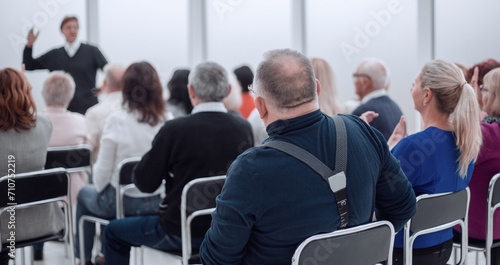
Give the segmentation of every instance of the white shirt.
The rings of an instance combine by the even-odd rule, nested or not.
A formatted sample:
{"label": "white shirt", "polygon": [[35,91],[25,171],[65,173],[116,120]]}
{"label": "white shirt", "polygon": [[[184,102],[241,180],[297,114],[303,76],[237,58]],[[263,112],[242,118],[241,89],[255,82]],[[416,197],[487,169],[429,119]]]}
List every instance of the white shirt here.
{"label": "white shirt", "polygon": [[256,108],[252,110],[252,111],[247,119],[247,120],[250,124],[252,128],[252,132],[254,137],[254,146],[260,146],[264,140],[268,138],[268,133],[267,135],[266,127],[264,121],[260,118],[260,114]]}
{"label": "white shirt", "polygon": [[106,94],[102,101],[88,109],[85,114],[85,120],[87,131],[87,137],[88,137],[90,146],[92,147],[94,159],[98,157],[100,139],[103,131],[106,120],[110,114],[118,110],[122,109],[122,91],[117,91]]}
{"label": "white shirt", "polygon": [[69,57],[73,57],[76,53],[80,47],[81,46],[81,42],[77,40],[76,40],[72,43],[68,43],[67,41],[64,45],[64,48],[69,56]]}
{"label": "white shirt", "polygon": [[194,114],[200,112],[222,112],[227,113],[227,109],[226,108],[222,102],[203,102],[205,103],[201,103],[194,107],[191,113],[192,114]]}
{"label": "white shirt", "polygon": [[[147,123],[139,123],[138,119],[140,115],[138,112],[130,112],[124,109],[121,109],[111,114],[108,118],[105,124],[100,144],[100,152],[93,169],[94,184],[98,192],[102,192],[109,183],[116,189],[116,184],[118,181],[118,173],[116,168],[119,162],[127,158],[141,156],[151,149],[152,140],[163,125],[165,123],[161,122],[154,126],[151,126]],[[171,113],[167,118],[171,119]]]}
{"label": "white shirt", "polygon": [[361,104],[363,104],[367,102],[372,99],[387,95],[387,92],[384,88],[373,91],[365,96],[361,101]]}

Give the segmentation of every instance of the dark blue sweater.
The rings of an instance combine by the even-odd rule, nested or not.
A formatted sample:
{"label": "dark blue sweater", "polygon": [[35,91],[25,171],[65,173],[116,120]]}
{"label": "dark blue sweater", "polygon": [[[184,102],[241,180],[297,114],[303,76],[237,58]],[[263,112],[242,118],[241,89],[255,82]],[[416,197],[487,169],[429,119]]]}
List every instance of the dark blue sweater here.
{"label": "dark blue sweater", "polygon": [[382,96],[380,97],[374,98],[363,104],[354,110],[352,114],[358,116],[362,114],[367,111],[374,111],[380,115],[369,124],[382,133],[386,140],[388,140],[399,121],[402,115],[402,112],[399,107],[392,99],[387,96]]}
{"label": "dark blue sweater", "polygon": [[[237,158],[228,171],[227,180],[217,201],[217,207],[213,215],[212,225],[206,235],[200,251],[203,264],[290,264],[292,256],[296,248],[303,240],[312,235],[334,231],[339,225],[339,217],[334,196],[327,183],[308,166],[292,157],[276,150],[265,147],[257,147],[248,150]],[[398,231],[416,211],[415,196],[410,184],[401,170],[398,161],[392,156],[382,135],[358,118],[351,115],[341,115],[346,124],[348,140],[347,191],[350,215],[349,227],[370,222],[376,206],[380,212],[379,219],[390,220]],[[335,127],[330,117],[317,110],[311,113],[293,119],[276,121],[266,128],[270,138],[293,143],[308,151],[333,169],[335,158]]]}

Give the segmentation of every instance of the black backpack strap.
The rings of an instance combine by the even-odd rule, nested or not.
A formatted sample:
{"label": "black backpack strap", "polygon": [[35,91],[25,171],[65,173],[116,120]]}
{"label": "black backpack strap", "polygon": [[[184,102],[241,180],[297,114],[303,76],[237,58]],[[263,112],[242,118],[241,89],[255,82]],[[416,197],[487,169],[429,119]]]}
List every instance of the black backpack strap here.
{"label": "black backpack strap", "polygon": [[336,149],[335,168],[333,171],[320,160],[302,148],[287,142],[275,140],[268,141],[263,145],[280,151],[281,151],[301,161],[307,165],[320,175],[329,185],[336,198],[340,219],[340,224],[339,228],[344,228],[347,226],[349,219],[349,215],[346,191],[346,177],[345,173],[347,165],[347,134],[345,124],[341,118],[337,115],[333,117],[336,130]]}

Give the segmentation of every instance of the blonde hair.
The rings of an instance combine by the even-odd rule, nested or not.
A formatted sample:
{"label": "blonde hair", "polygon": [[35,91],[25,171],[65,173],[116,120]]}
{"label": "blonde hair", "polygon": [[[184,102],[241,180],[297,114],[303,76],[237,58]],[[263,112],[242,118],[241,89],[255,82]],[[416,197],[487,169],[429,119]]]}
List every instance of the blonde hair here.
{"label": "blonde hair", "polygon": [[495,68],[489,72],[484,76],[483,81],[484,84],[489,91],[489,101],[492,101],[489,105],[493,107],[489,110],[488,115],[497,116],[495,117],[500,117],[500,68]]}
{"label": "blonde hair", "polygon": [[322,111],[329,116],[333,116],[343,111],[342,110],[338,101],[337,90],[335,84],[335,79],[334,74],[330,66],[324,59],[318,58],[310,58],[313,68],[314,73],[316,78],[320,81],[321,87],[319,98],[319,106]]}
{"label": "blonde hair", "polygon": [[479,116],[480,112],[479,105],[476,99],[476,95],[473,89],[466,81],[463,72],[454,64],[441,60],[435,60],[426,64],[423,68],[419,76],[422,89],[428,88],[431,89],[436,97],[438,110],[450,117],[452,127],[454,131],[456,144],[460,151],[460,155],[458,159],[459,167],[457,170],[461,177],[466,177],[468,168],[471,161],[475,161],[479,153],[482,142],[482,138]]}

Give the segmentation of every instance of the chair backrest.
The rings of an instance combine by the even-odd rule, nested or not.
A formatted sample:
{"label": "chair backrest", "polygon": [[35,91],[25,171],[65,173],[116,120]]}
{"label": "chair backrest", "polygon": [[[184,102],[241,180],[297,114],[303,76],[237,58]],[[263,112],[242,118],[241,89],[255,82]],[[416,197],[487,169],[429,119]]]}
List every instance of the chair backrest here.
{"label": "chair backrest", "polygon": [[182,245],[182,254],[183,264],[188,264],[188,261],[192,254],[191,243],[191,231],[190,226],[193,219],[200,216],[209,215],[215,210],[216,202],[216,198],[220,193],[227,177],[223,176],[205,177],[192,180],[184,186],[181,197],[181,223]]}
{"label": "chair backrest", "polygon": [[[73,238],[71,214],[71,203],[67,203],[62,197],[63,195],[71,199],[70,176],[64,168],[56,168],[51,169],[5,176],[0,178],[0,190],[4,196],[0,196],[0,215],[5,214],[11,206],[15,206],[15,210],[33,206],[38,207],[58,202],[62,203],[65,211],[64,216],[64,234],[60,231],[53,231],[57,227],[46,222],[57,221],[56,214],[51,212],[45,216],[52,221],[43,219],[39,216],[30,220],[23,220],[24,224],[32,222],[30,229],[36,231],[37,235],[32,238],[24,238],[20,240],[16,237],[17,241],[15,243],[16,248],[37,244],[47,241],[68,236],[71,249],[73,248]],[[74,256],[72,250],[70,254],[70,259],[74,262]],[[59,207],[55,205],[56,211],[60,211]],[[9,247],[5,244],[2,244],[2,248]],[[16,229],[23,229],[16,224]],[[0,232],[0,239],[2,237]],[[30,234],[25,236],[32,236]]]}
{"label": "chair backrest", "polygon": [[340,264],[363,265],[375,264],[387,260],[388,264],[392,264],[392,254],[394,237],[395,233],[392,224],[387,221],[380,221],[340,230],[329,233],[312,236],[308,238],[298,246],[292,258],[292,265],[305,265]]}
{"label": "chair backrest", "polygon": [[448,227],[454,226],[449,224],[465,217],[468,212],[469,196],[469,188],[460,191],[435,194],[425,194],[417,197],[417,213],[408,221],[410,230],[410,232],[415,233],[421,232],[425,230],[434,230],[429,232],[439,231],[446,228],[438,228],[444,225]]}
{"label": "chair backrest", "polygon": [[500,207],[500,181],[496,181],[500,178],[500,173],[499,173],[494,176],[493,177],[490,181],[488,195],[489,193],[488,204],[489,209],[490,207],[495,208],[492,210],[494,210],[499,207]]}
{"label": "chair backrest", "polygon": [[120,162],[117,166],[119,177],[119,183],[120,185],[124,185],[131,184],[132,183],[132,179],[131,179],[134,167],[141,161],[141,157],[130,157],[132,158],[128,158],[121,161]]}
{"label": "chair backrest", "polygon": [[[500,178],[500,172],[499,174],[494,175],[489,184],[488,196],[487,203],[487,224],[485,248],[484,249],[486,253],[486,261],[487,265],[491,264],[491,249],[493,245],[494,218],[494,214],[497,208],[500,207],[500,181],[498,181]],[[496,242],[495,245],[499,245]]]}
{"label": "chair backrest", "polygon": [[140,191],[132,182],[132,175],[134,167],[141,161],[141,157],[132,157],[122,160],[117,166],[117,170],[119,175],[118,182],[116,186],[119,187],[116,193],[116,218],[120,219],[125,217],[123,201],[123,197],[125,196],[137,198],[143,198],[157,196],[163,196],[165,189],[164,184],[160,185],[160,186],[155,192],[151,193],[145,193]]}
{"label": "chair backrest", "polygon": [[52,147],[48,147],[46,160],[45,169],[49,169],[58,167],[62,167],[66,169],[68,173],[75,172],[81,172],[86,171],[88,166],[92,170],[93,157],[92,150],[90,146],[86,144],[79,144],[81,145],[66,146]]}
{"label": "chair backrest", "polygon": [[[470,192],[468,186],[466,189],[455,192],[451,192],[435,194],[424,194],[417,197],[417,213],[405,224],[404,231],[404,250],[405,264],[412,264],[412,250],[414,241],[418,236],[448,229],[458,224],[462,228],[461,265],[465,262],[467,251],[467,242],[468,232],[467,221],[470,197]],[[413,233],[410,237],[410,232]]]}
{"label": "chair backrest", "polygon": [[66,170],[63,168],[54,168],[56,169],[45,170],[27,173],[17,174],[12,178],[5,176],[0,179],[0,191],[6,196],[0,196],[0,207],[6,207],[10,203],[14,202],[18,205],[57,198],[67,195],[71,192],[68,188],[69,180]]}

